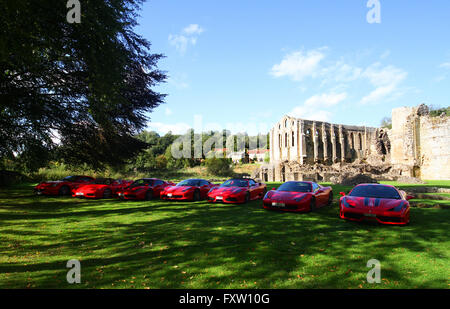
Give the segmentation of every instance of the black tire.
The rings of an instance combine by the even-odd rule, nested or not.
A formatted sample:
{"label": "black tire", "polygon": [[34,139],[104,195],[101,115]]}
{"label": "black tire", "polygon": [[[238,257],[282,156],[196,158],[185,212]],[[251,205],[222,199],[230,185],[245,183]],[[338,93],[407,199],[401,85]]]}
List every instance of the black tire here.
{"label": "black tire", "polygon": [[265,189],[263,190],[261,198],[265,198],[263,197],[265,196],[267,192],[267,188],[263,188]]}
{"label": "black tire", "polygon": [[111,190],[109,189],[105,189],[103,193],[103,198],[111,198],[112,194]]}
{"label": "black tire", "polygon": [[327,205],[330,206],[332,205],[333,199],[333,192],[331,191],[330,190],[329,197]]}
{"label": "black tire", "polygon": [[59,190],[59,195],[64,196],[70,195],[71,191],[69,187],[67,186],[62,186]]}
{"label": "black tire", "polygon": [[146,194],[145,199],[148,201],[153,199],[153,191],[151,190],[147,191]]}
{"label": "black tire", "polygon": [[315,198],[311,198],[310,207],[310,212],[314,212],[316,209],[316,203]]}
{"label": "black tire", "polygon": [[193,201],[200,201],[201,197],[200,192],[199,190],[195,190],[193,196]]}
{"label": "black tire", "polygon": [[247,192],[245,198],[245,203],[248,203],[250,200],[250,194],[251,193]]}

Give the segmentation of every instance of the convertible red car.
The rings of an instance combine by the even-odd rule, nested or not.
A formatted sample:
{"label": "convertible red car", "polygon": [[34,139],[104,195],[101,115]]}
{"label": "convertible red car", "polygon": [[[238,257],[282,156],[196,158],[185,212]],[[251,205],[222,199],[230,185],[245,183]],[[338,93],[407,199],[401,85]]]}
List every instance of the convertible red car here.
{"label": "convertible red car", "polygon": [[149,200],[160,197],[160,194],[166,187],[175,185],[175,183],[169,182],[154,178],[143,178],[135,181],[120,191],[118,193],[119,198],[130,200]]}
{"label": "convertible red car", "polygon": [[182,181],[174,186],[169,186],[164,189],[161,193],[161,199],[172,200],[183,200],[198,201],[207,198],[207,195],[211,188],[219,186],[203,179],[188,179]]}
{"label": "convertible red car", "polygon": [[332,187],[324,187],[314,182],[304,181],[289,181],[282,184],[278,189],[267,192],[263,200],[263,207],[266,209],[272,209],[296,212],[304,212],[313,211],[318,208],[328,205],[331,205],[333,197]]}
{"label": "convertible red car", "polygon": [[228,180],[219,186],[213,188],[209,191],[208,196],[208,202],[233,203],[245,203],[251,200],[260,199],[263,197],[266,192],[266,184],[258,183],[251,179],[241,178],[243,179],[232,179]]}
{"label": "convertible red car", "polygon": [[388,224],[405,225],[409,223],[410,219],[410,206],[408,200],[414,197],[408,195],[403,191],[399,191],[395,186],[379,184],[360,184],[353,188],[347,196],[344,192],[339,193],[343,196],[340,199],[340,218],[354,221],[373,220],[383,224]]}
{"label": "convertible red car", "polygon": [[116,195],[120,191],[132,183],[132,181],[116,179],[106,178],[95,179],[93,182],[87,184],[81,185],[73,191],[72,195],[73,197],[96,198],[110,198]]}
{"label": "convertible red car", "polygon": [[77,175],[75,176],[68,176],[58,181],[48,181],[39,183],[34,189],[35,193],[39,195],[72,195],[73,190],[77,189],[80,185],[83,185],[94,181],[94,178],[89,176],[81,176]]}

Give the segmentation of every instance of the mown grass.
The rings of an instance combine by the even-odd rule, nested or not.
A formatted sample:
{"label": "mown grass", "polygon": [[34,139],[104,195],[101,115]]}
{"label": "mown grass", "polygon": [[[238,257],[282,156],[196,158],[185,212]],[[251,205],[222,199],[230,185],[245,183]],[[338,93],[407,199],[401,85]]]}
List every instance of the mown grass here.
{"label": "mown grass", "polygon": [[[450,213],[449,209],[411,208],[411,224],[405,227],[383,226],[375,224],[346,222],[338,218],[338,191],[348,191],[350,187],[334,186],[335,200],[332,206],[307,214],[281,213],[262,209],[260,200],[244,205],[212,205],[202,201],[194,203],[157,201],[145,202],[126,202],[115,200],[81,200],[70,198],[35,197],[31,185],[22,185],[0,190],[0,288],[400,288],[449,288],[449,231]],[[66,262],[70,259],[79,259],[81,263],[81,284],[71,285],[66,282]],[[367,284],[367,261],[374,258],[381,262],[381,284]],[[280,184],[269,183],[269,188]]]}

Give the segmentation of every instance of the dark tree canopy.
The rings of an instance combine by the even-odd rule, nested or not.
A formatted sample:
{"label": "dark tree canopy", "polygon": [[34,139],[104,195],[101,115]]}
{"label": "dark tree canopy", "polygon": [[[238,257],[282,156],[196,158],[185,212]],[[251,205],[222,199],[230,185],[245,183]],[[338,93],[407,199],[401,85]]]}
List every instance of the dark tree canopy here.
{"label": "dark tree canopy", "polygon": [[[0,0],[0,158],[14,155],[43,160],[56,151],[59,157],[68,163],[76,164],[85,163],[95,168],[122,163],[145,147],[146,143],[134,138],[145,126],[149,118],[148,113],[164,101],[164,95],[151,90],[154,86],[165,80],[166,75],[155,67],[162,54],[150,54],[150,43],[133,31],[142,0],[81,0],[81,23],[68,23],[66,19],[67,12],[66,1],[56,0]],[[57,147],[54,142],[60,140]]]}

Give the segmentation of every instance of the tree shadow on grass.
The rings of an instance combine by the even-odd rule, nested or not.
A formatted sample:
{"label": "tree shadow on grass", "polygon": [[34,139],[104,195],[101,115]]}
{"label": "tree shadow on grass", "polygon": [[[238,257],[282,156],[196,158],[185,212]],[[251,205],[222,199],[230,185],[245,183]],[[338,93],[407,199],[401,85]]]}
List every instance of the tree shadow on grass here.
{"label": "tree shadow on grass", "polygon": [[[1,263],[0,273],[10,273],[14,276],[0,284],[12,287],[24,287],[25,277],[32,276],[35,287],[76,287],[64,283],[66,273],[65,264],[69,258],[79,258],[82,265],[82,287],[139,287],[148,286],[156,288],[323,288],[372,287],[396,287],[395,282],[401,287],[437,287],[446,288],[446,274],[417,282],[414,276],[408,277],[404,272],[415,271],[413,266],[403,265],[409,256],[422,255],[424,264],[434,260],[442,261],[448,255],[448,248],[435,246],[430,250],[430,243],[444,244],[448,241],[449,215],[442,210],[429,210],[413,209],[411,215],[411,226],[401,227],[343,221],[338,218],[338,208],[336,203],[312,213],[286,213],[263,210],[260,200],[244,205],[213,205],[203,202],[195,203],[155,201],[149,202],[130,202],[91,201],[79,204],[81,209],[76,212],[67,211],[59,212],[50,207],[44,215],[39,208],[27,217],[27,226],[32,226],[44,220],[55,220],[54,225],[62,225],[71,232],[47,236],[55,239],[45,244],[39,243],[24,244],[24,252],[33,251],[47,252],[61,248],[51,262],[41,259],[26,263]],[[382,277],[390,282],[377,286],[371,286],[366,283],[367,260],[377,258],[382,264]],[[2,233],[14,234],[14,223],[24,224],[22,215],[6,214],[1,213],[0,218],[12,221]],[[1,250],[7,254],[13,254],[12,250]],[[45,230],[39,230],[40,235],[45,235]]]}

